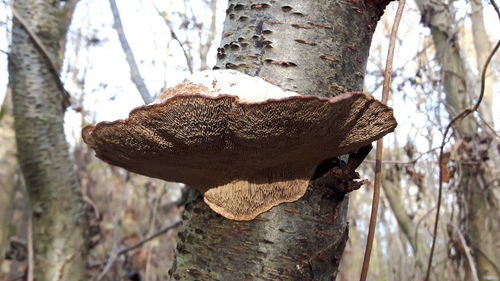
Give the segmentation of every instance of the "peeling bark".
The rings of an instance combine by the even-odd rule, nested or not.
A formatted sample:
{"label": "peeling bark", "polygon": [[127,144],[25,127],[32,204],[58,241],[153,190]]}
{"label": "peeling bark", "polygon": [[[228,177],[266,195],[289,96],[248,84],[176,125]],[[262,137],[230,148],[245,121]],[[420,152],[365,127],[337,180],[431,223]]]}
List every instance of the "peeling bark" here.
{"label": "peeling bark", "polygon": [[[61,106],[62,96],[55,79],[48,69],[46,59],[34,44],[32,39],[16,18],[13,19],[12,39],[9,57],[9,82],[12,88],[17,148],[19,160],[29,193],[33,211],[34,276],[37,281],[52,280],[86,280],[85,271],[87,250],[86,239],[87,224],[86,207],[83,202],[73,160],[70,156],[63,128],[64,111]],[[65,37],[76,1],[16,0],[13,7],[28,25],[32,33],[39,37],[59,68],[64,54]]]}
{"label": "peeling bark", "polygon": [[[318,1],[294,0],[283,1],[229,0],[221,45],[218,49],[216,69],[235,69],[253,76],[258,76],[284,89],[307,95],[334,96],[349,90],[362,91],[366,64],[373,31],[385,5],[371,1],[322,0]],[[212,212],[198,196],[187,206],[183,217],[184,221],[179,233],[179,239],[175,262],[171,274],[174,280],[335,280],[338,266],[348,235],[348,226],[346,219],[348,200],[336,191],[338,187],[333,183],[317,185],[313,180],[303,198],[295,202],[282,204],[261,215],[253,221],[243,222],[227,220]]]}

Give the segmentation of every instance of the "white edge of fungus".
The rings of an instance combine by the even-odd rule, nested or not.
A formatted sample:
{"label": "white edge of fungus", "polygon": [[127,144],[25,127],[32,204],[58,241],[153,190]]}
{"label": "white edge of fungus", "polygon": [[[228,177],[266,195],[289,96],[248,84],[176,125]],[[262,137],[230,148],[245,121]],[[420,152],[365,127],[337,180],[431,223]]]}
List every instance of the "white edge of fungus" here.
{"label": "white edge of fungus", "polygon": [[[208,96],[215,97],[221,95],[230,95],[239,97],[239,101],[245,103],[257,103],[272,99],[280,99],[292,96],[299,96],[299,94],[295,92],[282,90],[281,88],[266,81],[259,77],[253,77],[238,71],[232,70],[206,70],[201,72],[196,73],[185,79],[183,83],[188,82],[196,84],[200,84],[208,88],[208,92],[200,93]],[[166,101],[164,100],[154,102],[154,103]]]}

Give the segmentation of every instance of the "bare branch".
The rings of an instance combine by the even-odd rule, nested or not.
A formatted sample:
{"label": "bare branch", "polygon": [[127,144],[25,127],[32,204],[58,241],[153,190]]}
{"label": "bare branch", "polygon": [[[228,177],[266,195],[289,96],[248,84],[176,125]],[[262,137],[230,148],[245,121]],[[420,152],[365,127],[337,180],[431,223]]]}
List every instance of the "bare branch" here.
{"label": "bare branch", "polygon": [[473,281],[479,281],[478,276],[474,262],[470,252],[471,252],[470,249],[467,244],[464,237],[458,228],[453,224],[449,224],[450,227],[455,231],[457,235],[462,248],[467,260],[467,264],[469,265],[469,269],[470,269]]}
{"label": "bare branch", "polygon": [[97,276],[96,281],[100,281],[109,271],[114,263],[118,258],[118,243],[119,238],[118,229],[118,220],[116,217],[114,220],[113,234],[114,238],[113,246],[111,252],[109,256],[103,264],[105,265],[103,269],[99,275]]}
{"label": "bare branch", "polygon": [[140,247],[146,243],[156,238],[169,231],[169,230],[178,226],[183,222],[179,220],[172,224],[162,228],[145,238],[135,244],[120,250],[113,253],[103,262],[89,265],[90,268],[98,267],[104,265],[105,265],[105,269],[102,271],[97,280],[103,277],[120,256],[125,254],[130,251]]}
{"label": "bare branch", "polygon": [[132,51],[130,46],[126,38],[120,16],[118,8],[115,0],[109,0],[111,10],[113,15],[114,23],[114,27],[117,32],[121,46],[126,56],[126,60],[130,68],[131,79],[135,85],[141,96],[146,105],[153,101],[153,98],[146,86],[142,77],[141,77],[139,69]]}
{"label": "bare branch", "polygon": [[[375,172],[374,191],[370,218],[369,229],[361,274],[360,281],[365,281],[367,277],[373,243],[379,203],[381,180],[382,182],[382,164],[383,138],[377,140],[376,157]],[[388,99],[392,77],[392,70],[395,45],[398,29],[404,8],[406,0],[399,0],[398,7],[391,32],[385,69],[382,96],[382,103],[386,104]]]}
{"label": "bare branch", "polygon": [[151,3],[156,10],[158,14],[164,21],[168,28],[169,28],[171,35],[172,38],[177,41],[182,50],[187,63],[188,69],[191,74],[194,72],[193,69],[193,65],[192,58],[189,54],[185,48],[183,43],[180,40],[174,30],[170,22],[162,13],[157,7],[152,0]]}
{"label": "bare branch", "polygon": [[497,15],[499,18],[500,20],[500,10],[498,6],[495,1],[496,0],[490,0],[490,1],[494,8],[497,14]]}

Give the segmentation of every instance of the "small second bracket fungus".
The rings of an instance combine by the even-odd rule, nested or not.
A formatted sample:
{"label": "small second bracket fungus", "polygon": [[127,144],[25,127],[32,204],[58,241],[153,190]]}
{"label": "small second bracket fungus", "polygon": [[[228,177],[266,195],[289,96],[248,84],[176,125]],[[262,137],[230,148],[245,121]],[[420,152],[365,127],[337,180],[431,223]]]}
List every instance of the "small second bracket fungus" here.
{"label": "small second bracket fungus", "polygon": [[202,72],[160,95],[155,103],[137,108],[131,111],[129,118],[85,127],[82,133],[84,141],[96,151],[96,156],[109,163],[140,174],[169,181],[182,182],[202,192],[206,203],[216,212],[228,218],[238,220],[250,220],[280,203],[298,200],[305,192],[316,167],[324,160],[355,151],[394,130],[397,125],[392,109],[362,93],[347,93],[331,98],[311,96],[301,96],[296,93],[284,91],[260,78],[253,77],[231,70]]}

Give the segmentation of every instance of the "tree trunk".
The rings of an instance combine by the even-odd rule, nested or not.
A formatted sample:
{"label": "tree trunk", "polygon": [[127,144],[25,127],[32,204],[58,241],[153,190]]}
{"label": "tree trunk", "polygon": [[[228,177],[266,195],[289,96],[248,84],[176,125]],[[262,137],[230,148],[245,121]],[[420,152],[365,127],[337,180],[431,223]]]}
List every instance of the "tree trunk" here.
{"label": "tree trunk", "polygon": [[[348,90],[362,91],[365,69],[371,40],[376,24],[388,1],[300,0],[276,1],[260,1],[252,0],[242,1],[230,0],[227,12],[216,69],[235,69],[253,76],[259,76],[284,89],[294,91],[304,95],[317,95],[331,97]],[[227,220],[211,211],[203,202],[200,196],[187,205],[183,216],[184,222],[180,230],[176,259],[171,274],[175,280],[335,280],[337,270],[348,236],[348,226],[346,220],[348,199],[335,193],[335,186],[316,186],[313,181],[303,198],[295,202],[282,204],[261,215],[256,220],[244,222]]]}
{"label": "tree trunk", "polygon": [[[408,214],[404,205],[398,189],[402,181],[399,176],[394,176],[394,181],[387,179],[385,179],[382,185],[385,196],[396,219],[402,233],[406,238],[410,245],[413,251],[413,257],[415,260],[415,265],[421,272],[425,272],[425,260],[428,256],[428,251],[424,242],[422,239],[418,239],[417,232],[417,228],[414,222]],[[435,280],[434,276],[430,276],[430,280]],[[414,276],[415,279],[421,279],[421,276],[416,277]]]}
{"label": "tree trunk", "polygon": [[[9,57],[9,83],[12,88],[16,137],[19,160],[29,193],[32,206],[34,253],[34,276],[37,281],[52,280],[85,280],[85,270],[87,250],[86,237],[87,226],[86,207],[82,200],[79,182],[75,170],[75,165],[70,155],[63,128],[64,110],[62,106],[62,94],[54,75],[49,70],[47,58],[41,52],[41,48],[34,43],[33,36],[37,36],[42,43],[59,71],[64,51],[65,37],[76,1],[17,0],[13,4],[12,42]],[[21,23],[20,19],[30,28],[31,36]]]}
{"label": "tree trunk", "polygon": [[[498,249],[500,222],[499,198],[494,194],[494,190],[499,188],[499,179],[497,169],[498,163],[494,164],[492,159],[499,159],[491,153],[498,153],[492,137],[486,130],[480,134],[477,124],[472,115],[454,124],[454,138],[463,142],[458,150],[459,170],[458,176],[459,186],[457,193],[458,205],[462,207],[460,221],[462,230],[475,259],[479,280],[494,280],[500,278],[498,270],[494,263],[500,260],[500,253]],[[454,16],[448,2],[444,0],[429,1],[425,6],[423,0],[416,0],[425,23],[431,30],[432,36],[436,49],[437,60],[442,69],[444,89],[446,96],[448,113],[453,117],[471,104],[476,97],[470,96],[474,92],[473,85],[467,85],[464,61],[460,54],[459,44],[456,34],[452,28],[456,25]]]}
{"label": "tree trunk", "polygon": [[[416,266],[421,272],[425,272],[425,262],[428,256],[428,251],[424,240],[418,236],[418,229],[412,217],[408,213],[402,197],[399,187],[404,186],[401,174],[401,168],[397,166],[393,166],[386,174],[383,180],[382,187],[384,194],[398,224],[401,233],[405,236],[413,251],[413,256]],[[396,150],[391,153],[393,159],[397,161],[402,161],[401,156],[402,151],[397,149],[399,145],[395,139],[394,144]],[[420,276],[413,276],[414,279],[420,279]],[[435,280],[431,275],[430,280]]]}
{"label": "tree trunk", "polygon": [[[469,0],[472,12],[470,16],[474,47],[476,52],[477,72],[480,73],[492,48],[488,35],[485,28],[483,16],[483,6],[481,0]],[[492,73],[486,76],[486,84],[484,96],[480,109],[483,119],[493,127],[493,114],[492,110],[493,106],[493,85],[495,81],[495,73]]]}
{"label": "tree trunk", "polygon": [[0,264],[2,263],[8,241],[10,237],[12,228],[11,223],[13,212],[13,205],[16,191],[14,181],[17,163],[16,159],[15,138],[12,112],[11,95],[9,90],[6,95],[5,100],[2,104],[0,111],[0,143],[2,144],[0,147],[0,228]]}

